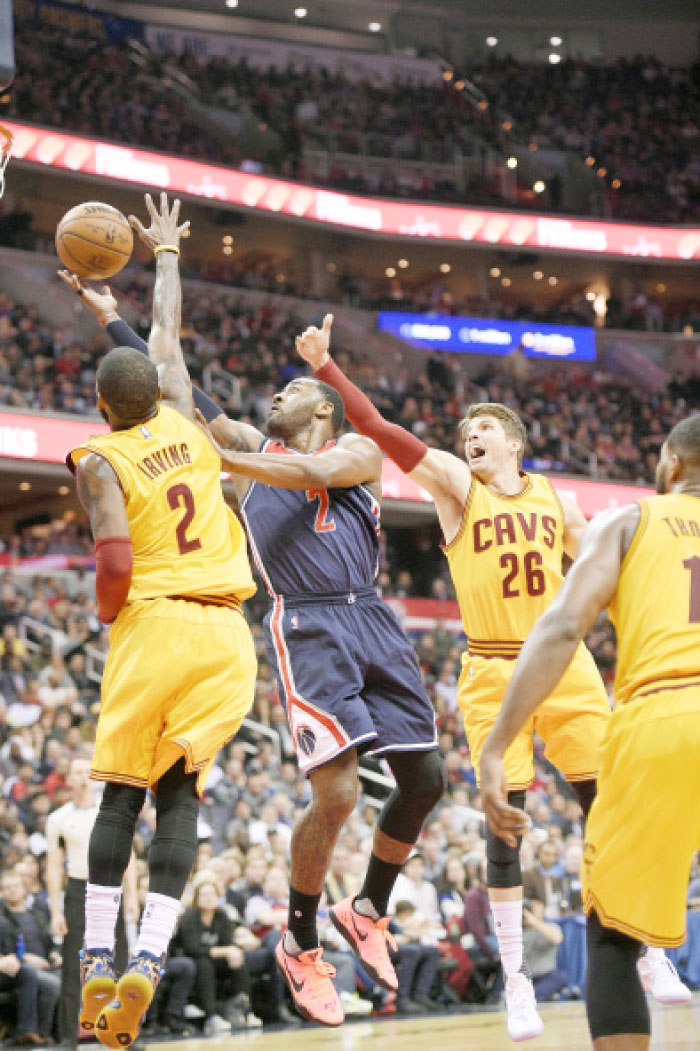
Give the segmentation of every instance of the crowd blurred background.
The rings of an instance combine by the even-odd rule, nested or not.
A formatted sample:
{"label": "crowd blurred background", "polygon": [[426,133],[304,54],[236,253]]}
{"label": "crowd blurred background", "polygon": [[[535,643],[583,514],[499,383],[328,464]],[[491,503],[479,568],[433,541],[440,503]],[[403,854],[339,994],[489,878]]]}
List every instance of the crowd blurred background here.
{"label": "crowd blurred background", "polygon": [[[645,55],[597,61],[564,57],[550,66],[488,53],[461,70],[447,62],[434,82],[357,74],[291,60],[262,71],[244,59],[167,54],[133,40],[107,41],[20,17],[16,37],[17,76],[11,91],[0,98],[0,116],[358,193],[672,223],[697,222],[700,193],[699,65],[673,65]],[[301,370],[293,339],[309,322],[309,300],[336,304],[348,323],[334,331],[334,354],[383,413],[433,446],[457,451],[456,425],[471,401],[503,401],[521,414],[530,434],[525,469],[643,485],[652,483],[661,443],[673,425],[700,405],[700,302],[683,266],[648,280],[641,263],[567,257],[566,292],[550,257],[501,252],[491,267],[473,254],[460,266],[438,261],[373,266],[351,249],[350,236],[305,228],[309,249],[279,224],[273,252],[269,227],[237,242],[247,217],[208,204],[213,247],[184,253],[183,347],[191,375],[229,415],[263,428],[273,394]],[[25,507],[13,517],[6,505],[0,536],[0,1034],[27,1046],[74,1045],[55,1018],[60,988],[61,904],[48,887],[63,880],[63,859],[51,849],[46,820],[76,796],[91,755],[108,634],[95,615],[93,544],[84,516],[73,508],[60,515]],[[377,590],[405,616],[405,600],[439,599],[419,630],[406,619],[436,716],[450,784],[400,877],[390,903],[400,985],[395,998],[373,986],[327,920],[327,907],[358,888],[370,853],[373,822],[390,790],[389,770],[380,762],[361,760],[362,796],[337,845],[320,916],[323,941],[348,1016],[406,1015],[500,1002],[502,981],[485,885],[484,818],[456,696],[465,638],[455,629],[452,588],[435,524],[392,524],[382,532]],[[261,624],[267,605],[263,588],[246,605],[260,663],[254,706],[239,736],[217,757],[201,808],[198,855],[161,989],[144,1028],[147,1036],[217,1035],[269,1025],[297,1025],[272,957],[287,911],[290,834],[310,795],[298,770],[278,686],[265,652]],[[58,295],[42,261],[64,201],[32,193],[26,167],[0,203],[0,245],[11,248],[0,273],[0,411],[96,419],[94,387],[97,362],[109,344],[104,333]],[[526,954],[540,1000],[578,998],[585,978],[584,920],[581,910],[582,819],[578,804],[536,744],[536,779],[526,799],[533,829],[524,837]],[[373,318],[361,327],[358,313],[382,309],[592,326],[611,338],[594,364],[424,352],[377,341]],[[113,281],[118,303],[142,336],[149,332],[153,273],[136,262]],[[135,845],[135,890],[126,907],[127,935],[132,933],[147,891],[146,859],[156,816],[149,800],[140,818]],[[616,654],[613,626],[602,616],[587,639],[612,699]],[[566,166],[533,192],[533,163],[555,154]],[[690,911],[700,908],[700,861],[696,858],[687,898]],[[18,1025],[16,998],[33,1007],[32,1028]],[[531,294],[505,290],[523,277],[532,271]],[[74,186],[74,203],[94,193],[81,183]]]}

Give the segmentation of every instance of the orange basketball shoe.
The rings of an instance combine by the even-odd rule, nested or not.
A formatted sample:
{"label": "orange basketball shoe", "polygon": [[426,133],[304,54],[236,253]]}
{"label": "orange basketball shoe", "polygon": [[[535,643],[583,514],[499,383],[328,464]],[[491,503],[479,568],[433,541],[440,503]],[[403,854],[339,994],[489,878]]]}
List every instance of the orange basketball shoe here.
{"label": "orange basketball shoe", "polygon": [[344,1020],[344,1011],[337,992],[331,981],[336,972],[333,966],[322,959],[322,948],[305,951],[296,956],[284,951],[284,935],[278,943],[275,952],[277,964],[288,984],[295,1004],[300,1014],[306,1019],[330,1027],[340,1026]]}
{"label": "orange basketball shoe", "polygon": [[117,983],[114,998],[101,1012],[95,1027],[95,1034],[100,1042],[108,1047],[117,1049],[130,1047],[138,1035],[142,1019],[151,1003],[161,978],[165,957],[160,958],[146,951],[141,951],[129,961],[126,971]]}
{"label": "orange basketball shoe", "polygon": [[392,934],[388,929],[390,918],[385,917],[375,921],[356,912],[353,907],[353,897],[348,897],[329,909],[329,915],[332,922],[351,947],[355,955],[373,980],[389,992],[395,992],[398,988],[398,980],[387,950],[387,943],[396,951],[397,946]]}
{"label": "orange basketball shoe", "polygon": [[106,949],[81,949],[80,954],[81,1001],[79,1023],[85,1030],[93,1031],[99,1014],[114,997],[117,981],[113,953]]}

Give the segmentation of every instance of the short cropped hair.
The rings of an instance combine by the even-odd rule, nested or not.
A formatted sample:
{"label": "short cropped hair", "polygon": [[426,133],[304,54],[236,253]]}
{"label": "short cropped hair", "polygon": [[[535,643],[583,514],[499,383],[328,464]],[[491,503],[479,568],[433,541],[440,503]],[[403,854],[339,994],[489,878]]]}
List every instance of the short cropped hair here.
{"label": "short cropped hair", "polygon": [[316,382],[323,399],[331,403],[333,407],[331,422],[334,435],[337,435],[344,425],[345,419],[345,409],[342,397],[336,389],[323,381],[317,379]]}
{"label": "short cropped hair", "polygon": [[159,383],[156,366],[142,353],[130,347],[121,346],[113,349],[103,358],[98,367],[96,379],[98,392],[105,400],[110,408],[122,421],[136,421],[144,419],[157,403]]}
{"label": "short cropped hair", "polygon": [[674,426],[669,435],[667,442],[669,449],[676,453],[684,460],[690,460],[700,464],[700,412],[683,420]]}
{"label": "short cropped hair", "polygon": [[459,423],[459,432],[462,438],[466,439],[468,424],[472,419],[483,416],[491,416],[497,419],[502,423],[506,436],[510,440],[518,440],[521,446],[518,455],[518,468],[521,464],[527,442],[527,431],[521,419],[512,409],[501,403],[490,403],[475,403],[470,406],[466,415]]}

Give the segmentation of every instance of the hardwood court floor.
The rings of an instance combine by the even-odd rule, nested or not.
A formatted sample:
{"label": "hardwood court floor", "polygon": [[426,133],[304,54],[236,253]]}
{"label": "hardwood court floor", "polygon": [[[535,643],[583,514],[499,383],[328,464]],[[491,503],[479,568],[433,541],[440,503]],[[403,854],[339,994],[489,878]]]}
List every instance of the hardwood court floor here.
{"label": "hardwood court floor", "polygon": [[[503,1014],[493,1011],[455,1015],[441,1015],[402,1020],[391,1018],[375,1021],[350,1022],[335,1030],[306,1025],[298,1029],[270,1031],[259,1030],[221,1038],[200,1039],[153,1044],[157,1051],[472,1051],[514,1051],[518,1047],[533,1051],[591,1051],[583,1004],[544,1005],[542,1012],[545,1023],[544,1035],[519,1046],[508,1040]],[[700,1049],[700,995],[696,994],[688,1006],[652,1007],[652,1051],[687,1051]]]}

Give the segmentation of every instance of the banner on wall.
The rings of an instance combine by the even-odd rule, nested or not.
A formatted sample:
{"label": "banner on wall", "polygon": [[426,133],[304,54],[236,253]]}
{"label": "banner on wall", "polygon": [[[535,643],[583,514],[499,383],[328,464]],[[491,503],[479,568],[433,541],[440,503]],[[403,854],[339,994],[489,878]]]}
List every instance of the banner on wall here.
{"label": "banner on wall", "polygon": [[69,35],[85,34],[97,40],[112,42],[119,42],[129,37],[141,38],[144,34],[144,23],[75,4],[60,3],[55,0],[15,0],[14,13],[17,23],[44,25],[63,30]]}
{"label": "banner on wall", "polygon": [[512,212],[499,212],[417,202],[395,201],[355,196],[265,176],[248,173],[137,148],[96,140],[11,121],[5,122],[14,135],[13,158],[45,166],[213,200],[266,214],[275,213],[345,229],[440,241],[564,250],[572,254],[589,253],[614,256],[682,260],[700,259],[700,227],[684,228],[660,227],[582,219],[567,219]]}
{"label": "banner on wall", "polygon": [[[24,414],[0,413],[0,463],[3,458],[49,463],[62,463],[71,449],[86,442],[89,438],[106,432],[108,428],[97,421],[83,421]],[[652,489],[626,485],[560,477],[553,474],[552,481],[556,490],[576,500],[585,515],[591,517],[605,510],[626,505],[654,493]],[[392,461],[384,459],[383,468],[383,494],[385,498],[423,503],[432,503],[432,497],[399,469]]]}
{"label": "banner on wall", "polygon": [[415,346],[427,349],[491,355],[506,355],[519,349],[526,357],[592,361],[596,360],[595,331],[589,327],[463,317],[441,316],[383,311],[377,314],[377,327]]}
{"label": "banner on wall", "polygon": [[390,83],[396,79],[436,84],[441,82],[442,66],[433,60],[301,44],[294,42],[275,41],[224,33],[197,32],[159,25],[149,24],[145,28],[145,41],[152,50],[176,54],[191,53],[204,60],[213,57],[223,57],[233,64],[245,60],[251,67],[261,70],[284,69],[290,66],[298,70],[310,69],[324,69],[335,75],[340,74],[350,80],[379,80]]}

